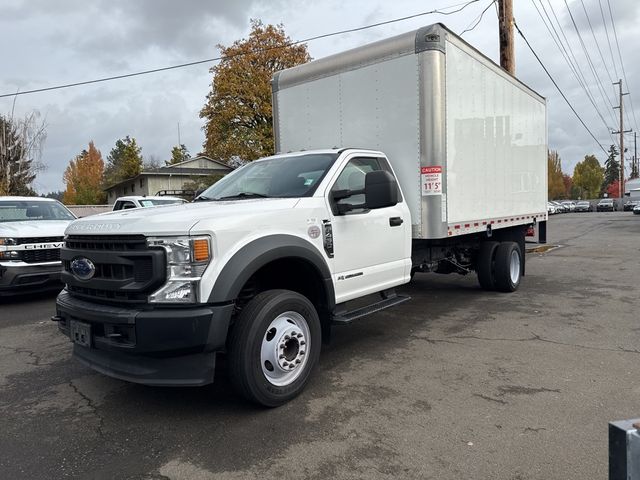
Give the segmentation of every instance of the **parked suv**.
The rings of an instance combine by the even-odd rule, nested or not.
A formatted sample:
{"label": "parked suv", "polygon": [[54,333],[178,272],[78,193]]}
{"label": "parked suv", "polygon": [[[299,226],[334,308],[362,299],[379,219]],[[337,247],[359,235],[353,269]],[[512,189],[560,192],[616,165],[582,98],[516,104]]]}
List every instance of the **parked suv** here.
{"label": "parked suv", "polygon": [[605,198],[606,199],[601,199],[598,203],[596,208],[598,212],[610,211],[611,212],[615,211],[615,205],[613,199]]}
{"label": "parked suv", "polygon": [[119,197],[114,204],[113,211],[135,208],[158,206],[187,203],[187,201],[179,197],[163,196],[127,196],[123,197]]}
{"label": "parked suv", "polygon": [[0,201],[0,296],[12,293],[55,287],[61,287],[60,280],[61,269],[60,250],[63,245],[64,231],[71,221],[76,219],[75,215],[56,200],[34,197],[15,197],[1,196]]}

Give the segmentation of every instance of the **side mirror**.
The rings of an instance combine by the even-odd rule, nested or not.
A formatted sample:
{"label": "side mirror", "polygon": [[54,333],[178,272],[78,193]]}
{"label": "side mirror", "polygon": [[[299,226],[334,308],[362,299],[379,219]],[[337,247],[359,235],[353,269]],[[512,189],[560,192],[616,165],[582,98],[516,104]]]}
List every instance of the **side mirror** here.
{"label": "side mirror", "polygon": [[398,202],[398,188],[397,183],[393,175],[389,172],[380,170],[376,171],[368,172],[365,177],[365,187],[364,191],[366,208],[371,209],[377,209],[396,205]]}

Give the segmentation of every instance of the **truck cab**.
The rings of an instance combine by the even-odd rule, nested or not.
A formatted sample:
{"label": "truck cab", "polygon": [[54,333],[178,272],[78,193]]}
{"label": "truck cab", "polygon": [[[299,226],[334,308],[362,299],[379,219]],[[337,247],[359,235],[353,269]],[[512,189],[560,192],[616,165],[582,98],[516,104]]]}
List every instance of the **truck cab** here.
{"label": "truck cab", "polygon": [[77,220],[66,230],[66,244],[62,251],[64,290],[58,297],[56,319],[60,329],[74,342],[74,355],[90,367],[117,378],[152,385],[202,385],[212,382],[216,353],[228,351],[236,384],[243,395],[265,405],[278,405],[298,394],[318,359],[322,338],[328,338],[332,322],[344,317],[346,302],[379,292],[378,308],[404,301],[392,289],[410,280],[411,268],[410,214],[390,163],[382,152],[356,149],[332,149],[278,155],[258,160],[233,172],[202,193],[195,204],[170,206],[155,210],[152,215],[140,208]]}

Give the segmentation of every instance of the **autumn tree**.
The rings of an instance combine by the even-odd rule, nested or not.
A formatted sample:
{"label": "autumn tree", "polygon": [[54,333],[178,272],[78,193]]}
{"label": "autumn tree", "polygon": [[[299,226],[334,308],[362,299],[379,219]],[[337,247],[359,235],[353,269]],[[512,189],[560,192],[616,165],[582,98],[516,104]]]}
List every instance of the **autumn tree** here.
{"label": "autumn tree", "polygon": [[615,182],[619,182],[620,178],[620,166],[618,158],[618,153],[617,149],[615,145],[611,145],[608,152],[608,156],[605,162],[604,176],[603,181],[601,187],[601,193],[607,192],[610,186]]}
{"label": "autumn tree", "polygon": [[93,140],[89,142],[88,150],[84,150],[78,155],[70,161],[64,173],[63,178],[66,185],[63,200],[65,204],[86,205],[102,204],[106,202],[106,195],[102,188],[103,186],[104,162],[100,151],[96,149]]}
{"label": "autumn tree", "polygon": [[565,193],[565,198],[572,198],[573,184],[572,177],[567,174],[562,173],[564,174],[562,176]]}
{"label": "autumn tree", "polygon": [[107,158],[107,163],[104,170],[104,185],[109,186],[115,184],[123,180],[137,176],[142,171],[143,161],[141,154],[141,149],[134,138],[127,136],[123,139],[117,140],[115,146],[111,151]]}
{"label": "autumn tree", "polygon": [[15,118],[13,114],[6,116],[0,115],[0,195],[36,195],[31,186],[37,174],[43,167],[39,160],[46,135],[46,127],[44,123],[39,121],[39,113],[31,112],[21,119]]}
{"label": "autumn tree", "polygon": [[580,192],[579,196],[584,199],[591,199],[598,198],[604,176],[602,167],[600,163],[594,155],[586,155],[583,161],[579,163],[575,166],[572,179],[574,189]]}
{"label": "autumn tree", "polygon": [[616,198],[620,197],[620,180],[616,180],[607,186],[607,187],[605,191],[606,192],[608,197],[611,198]]}
{"label": "autumn tree", "polygon": [[564,198],[565,186],[563,180],[563,175],[561,165],[561,160],[557,151],[552,150],[548,152],[548,199],[555,199]]}
{"label": "autumn tree", "polygon": [[204,127],[206,138],[203,145],[205,154],[213,158],[225,161],[236,155],[245,160],[251,160],[274,153],[270,80],[275,72],[308,62],[310,58],[306,45],[292,45],[292,40],[285,34],[283,25],[264,25],[261,21],[252,20],[249,38],[236,41],[229,48],[218,44],[223,60],[210,70],[213,75],[211,90],[199,115],[207,122]]}
{"label": "autumn tree", "polygon": [[180,144],[173,147],[171,151],[171,159],[165,162],[167,166],[183,162],[191,158],[190,154],[187,148],[184,144]]}

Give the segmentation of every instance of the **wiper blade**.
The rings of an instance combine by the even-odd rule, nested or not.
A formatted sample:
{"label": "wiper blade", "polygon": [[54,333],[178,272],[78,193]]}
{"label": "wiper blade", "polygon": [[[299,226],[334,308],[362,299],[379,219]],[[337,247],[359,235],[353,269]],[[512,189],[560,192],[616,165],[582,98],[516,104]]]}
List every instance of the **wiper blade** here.
{"label": "wiper blade", "polygon": [[194,202],[201,201],[210,201],[214,199],[206,196],[200,195],[193,200]]}
{"label": "wiper blade", "polygon": [[235,195],[226,196],[217,198],[215,199],[218,200],[241,199],[246,198],[271,198],[267,195],[264,195],[259,193],[251,192],[242,192]]}

